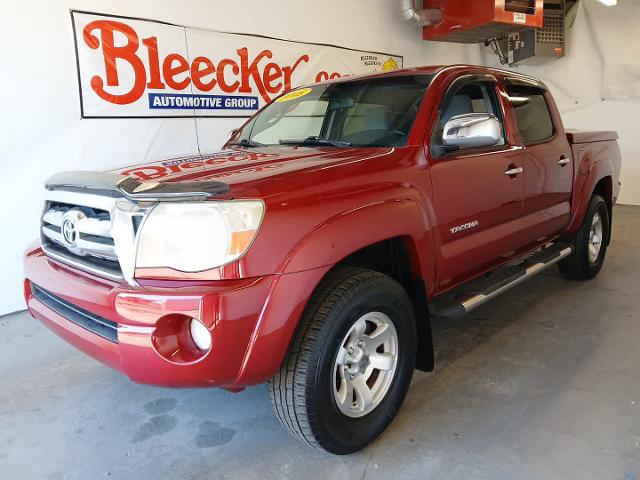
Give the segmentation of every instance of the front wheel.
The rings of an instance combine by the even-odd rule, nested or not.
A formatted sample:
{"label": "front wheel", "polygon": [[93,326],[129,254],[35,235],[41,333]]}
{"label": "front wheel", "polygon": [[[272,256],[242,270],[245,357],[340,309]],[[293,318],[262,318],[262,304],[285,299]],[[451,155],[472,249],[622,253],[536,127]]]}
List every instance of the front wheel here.
{"label": "front wheel", "polygon": [[606,203],[599,195],[593,195],[590,204],[580,229],[574,235],[571,242],[573,247],[573,254],[557,263],[559,270],[566,278],[581,280],[587,280],[596,276],[601,269],[603,265],[610,236],[610,224],[609,211]]}
{"label": "front wheel", "polygon": [[332,272],[315,293],[302,319],[293,342],[280,370],[270,382],[269,389],[276,412],[282,424],[296,437],[312,446],[338,454],[352,453],[368,445],[390,424],[400,407],[408,389],[415,364],[416,332],[412,305],[405,291],[396,281],[381,273],[357,268],[343,268]]}

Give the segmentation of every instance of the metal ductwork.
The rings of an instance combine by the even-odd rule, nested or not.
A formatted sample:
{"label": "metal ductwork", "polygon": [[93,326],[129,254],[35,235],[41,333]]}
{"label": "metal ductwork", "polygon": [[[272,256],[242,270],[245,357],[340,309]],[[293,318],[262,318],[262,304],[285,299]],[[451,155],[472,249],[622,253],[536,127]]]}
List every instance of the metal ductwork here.
{"label": "metal ductwork", "polygon": [[435,25],[441,22],[443,17],[442,10],[437,8],[431,9],[416,9],[415,6],[414,0],[401,0],[401,14],[405,20],[413,23],[417,26],[428,26]]}

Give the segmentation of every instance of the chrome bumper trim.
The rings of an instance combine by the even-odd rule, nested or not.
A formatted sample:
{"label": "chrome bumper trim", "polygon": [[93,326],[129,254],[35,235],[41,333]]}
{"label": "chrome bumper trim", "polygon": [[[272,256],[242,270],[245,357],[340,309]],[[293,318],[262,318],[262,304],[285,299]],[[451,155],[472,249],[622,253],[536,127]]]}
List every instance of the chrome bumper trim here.
{"label": "chrome bumper trim", "polygon": [[123,275],[112,273],[104,269],[101,269],[90,265],[84,262],[79,261],[72,257],[59,252],[55,252],[45,244],[43,244],[42,249],[46,256],[58,261],[64,264],[96,275],[100,277],[119,282],[122,282],[124,279]]}

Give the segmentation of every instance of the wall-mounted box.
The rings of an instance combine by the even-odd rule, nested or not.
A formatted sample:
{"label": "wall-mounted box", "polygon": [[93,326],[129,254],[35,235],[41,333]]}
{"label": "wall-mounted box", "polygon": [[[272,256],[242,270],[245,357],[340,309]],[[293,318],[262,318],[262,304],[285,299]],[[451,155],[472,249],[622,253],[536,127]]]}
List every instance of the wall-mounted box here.
{"label": "wall-mounted box", "polygon": [[511,33],[533,28],[539,28],[543,27],[544,0],[424,0],[424,9],[439,8],[443,10],[443,19],[439,24],[423,28],[423,36],[425,40],[461,43],[481,43],[487,40],[502,37]]}

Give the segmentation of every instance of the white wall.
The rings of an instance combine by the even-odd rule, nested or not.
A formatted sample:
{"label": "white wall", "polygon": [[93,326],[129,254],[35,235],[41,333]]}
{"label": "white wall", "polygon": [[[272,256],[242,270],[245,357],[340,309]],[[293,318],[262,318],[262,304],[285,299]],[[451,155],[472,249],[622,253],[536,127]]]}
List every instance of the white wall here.
{"label": "white wall", "polygon": [[[69,9],[75,9],[161,20],[178,24],[229,31],[261,34],[295,40],[336,44],[364,50],[383,51],[404,55],[406,65],[449,63],[479,63],[481,59],[479,48],[423,42],[420,30],[404,23],[399,16],[397,0],[327,0],[309,3],[290,0],[235,0],[138,0],[134,2],[123,0],[0,0],[0,89],[3,109],[0,121],[0,158],[5,166],[5,173],[0,180],[4,200],[0,209],[0,240],[2,247],[0,257],[0,314],[24,308],[21,292],[22,275],[21,256],[28,243],[38,235],[38,219],[41,208],[41,185],[49,175],[59,170],[99,169],[197,152],[193,119],[97,120],[81,120],[80,115],[73,40]],[[209,150],[223,143],[229,130],[238,124],[238,120],[206,119],[200,130],[201,140]],[[206,131],[208,136],[203,142],[202,133]]]}
{"label": "white wall", "polygon": [[[5,199],[0,210],[1,245],[0,264],[0,314],[24,308],[21,292],[23,250],[38,234],[38,221],[41,205],[41,186],[45,178],[56,171],[76,169],[100,169],[197,152],[194,121],[190,119],[101,120],[80,120],[73,40],[69,10],[76,9],[162,20],[178,24],[228,31],[262,34],[295,40],[337,44],[362,50],[383,51],[405,55],[405,65],[461,63],[484,63],[497,66],[495,58],[483,47],[423,42],[419,29],[406,25],[398,16],[397,0],[327,0],[309,3],[290,0],[223,0],[102,0],[0,0],[0,87],[3,111],[0,120],[0,158],[7,173],[0,178],[0,185]],[[520,67],[519,71],[541,77],[552,88],[568,127],[592,129],[614,129],[620,132],[624,158],[621,202],[640,204],[640,128],[635,120],[640,102],[640,1],[621,0],[617,7],[607,8],[592,0],[585,0],[569,38],[568,57],[540,67]],[[208,135],[204,142],[209,150],[223,142],[236,120],[206,119],[200,130]]]}
{"label": "white wall", "polygon": [[[640,106],[640,0],[620,0],[617,6],[608,8],[595,0],[582,0],[574,27],[569,31],[567,57],[539,66],[521,66],[513,70],[539,77],[549,86],[559,107],[566,128],[613,130],[619,131],[623,159],[621,195],[618,202],[640,205],[640,124],[637,119]],[[484,60],[488,65],[499,66],[495,56],[488,49],[484,49]]]}

